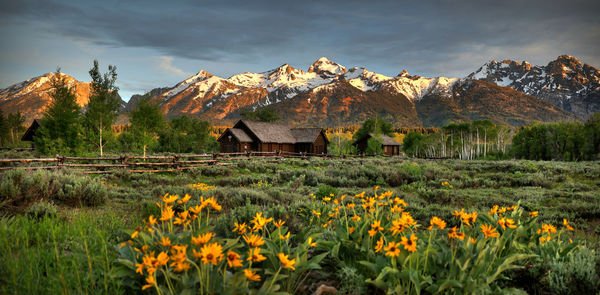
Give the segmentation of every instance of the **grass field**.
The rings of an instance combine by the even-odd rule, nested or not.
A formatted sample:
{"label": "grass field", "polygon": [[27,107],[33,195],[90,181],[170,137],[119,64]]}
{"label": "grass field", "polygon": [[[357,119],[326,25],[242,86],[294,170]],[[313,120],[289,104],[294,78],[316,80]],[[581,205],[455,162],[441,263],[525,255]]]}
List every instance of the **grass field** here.
{"label": "grass field", "polygon": [[[4,216],[0,221],[0,293],[12,294],[192,292],[216,293],[279,292],[310,294],[322,284],[334,287],[343,293],[463,293],[469,290],[476,293],[551,294],[570,294],[595,290],[598,286],[600,235],[600,164],[596,162],[562,162],[426,160],[399,158],[370,158],[350,160],[285,160],[281,162],[250,161],[228,166],[209,166],[179,174],[120,174],[89,177],[64,171],[52,172],[9,171],[0,176],[0,207]],[[256,214],[286,222],[284,227],[265,226],[254,232],[265,239],[264,253],[267,259],[254,270],[262,276],[261,280],[245,282],[242,271],[227,271],[227,265],[206,263],[197,269],[198,277],[186,275],[194,269],[178,272],[174,269],[188,264],[177,264],[175,249],[170,259],[176,264],[156,275],[154,286],[144,279],[151,276],[144,267],[143,276],[126,266],[141,262],[141,252],[125,251],[147,245],[159,254],[158,237],[144,220],[163,216],[168,198],[161,198],[168,193],[182,198],[187,194],[192,198],[186,203],[171,203],[175,213],[187,212],[210,196],[221,208],[212,210],[198,225],[156,224],[160,236],[189,245],[188,258],[193,260],[193,237],[201,233],[212,233],[215,241],[230,251],[245,253],[245,242],[234,230],[234,225],[257,220]],[[403,247],[400,256],[389,256],[391,250],[376,251],[378,239],[385,240],[386,250],[402,237],[410,238],[414,232],[418,247],[414,252]],[[469,226],[451,213],[462,210],[479,212],[477,227]],[[399,217],[414,219],[400,235],[390,235],[386,229]],[[542,224],[553,224],[558,230],[549,242],[537,241],[545,235],[535,233]],[[454,226],[473,240],[473,244],[455,241],[445,233]],[[501,235],[495,240],[477,229],[484,224],[493,224]],[[296,258],[294,272],[276,255],[281,252]],[[474,264],[467,268],[469,254],[487,262],[484,272]],[[369,196],[375,197],[376,208],[352,209],[349,204],[366,204]],[[513,232],[498,223],[501,217],[514,219],[518,226]],[[444,221],[445,229],[427,230],[434,216]],[[460,264],[472,271],[465,278],[453,273],[452,268]],[[407,204],[401,208],[405,215],[386,209],[397,203],[396,197]],[[487,214],[494,205],[511,209],[513,213]],[[189,185],[203,183],[214,187],[204,191]],[[349,229],[348,216],[363,218]],[[241,283],[232,285],[212,282],[220,279]],[[377,231],[373,224],[380,220],[385,230]],[[315,247],[305,246],[309,237],[318,243]],[[567,220],[573,231],[564,229],[563,219]],[[441,279],[438,274],[447,272],[447,278]],[[495,255],[481,258],[486,251]],[[540,212],[536,218],[528,212]],[[490,270],[499,270],[495,277]]]}

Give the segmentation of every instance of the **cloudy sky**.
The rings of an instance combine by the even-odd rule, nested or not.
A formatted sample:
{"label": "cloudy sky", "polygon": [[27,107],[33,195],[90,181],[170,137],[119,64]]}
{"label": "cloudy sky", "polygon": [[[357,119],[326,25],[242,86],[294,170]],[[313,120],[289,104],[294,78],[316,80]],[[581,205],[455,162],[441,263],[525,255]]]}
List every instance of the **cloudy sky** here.
{"label": "cloudy sky", "polygon": [[527,60],[533,64],[545,64],[562,54],[568,54],[596,67],[600,67],[600,1],[558,0],[505,0],[385,1],[381,0],[305,1],[182,1],[114,1],[0,0],[0,88],[55,70],[59,65],[63,71],[83,81],[90,81],[88,71],[94,59],[98,59],[103,70],[110,64],[116,65],[121,96],[127,101],[131,94],[145,92],[157,87],[171,86],[202,69],[225,78],[240,72],[262,72],[286,63],[305,70],[322,55],[348,67],[363,66],[372,71],[393,76],[404,70],[424,76],[444,76],[463,77],[491,59]]}

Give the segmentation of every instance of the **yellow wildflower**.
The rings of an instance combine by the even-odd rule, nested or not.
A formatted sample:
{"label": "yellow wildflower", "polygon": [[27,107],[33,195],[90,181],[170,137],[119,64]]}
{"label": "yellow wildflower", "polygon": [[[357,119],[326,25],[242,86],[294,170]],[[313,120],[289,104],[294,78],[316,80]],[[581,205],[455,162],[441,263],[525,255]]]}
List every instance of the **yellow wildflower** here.
{"label": "yellow wildflower", "polygon": [[295,270],[295,266],[294,268],[295,263],[295,259],[291,259],[291,261],[288,257],[288,255],[284,255],[284,253],[279,253],[278,256],[283,268],[288,268],[294,270]]}
{"label": "yellow wildflower", "polygon": [[404,247],[407,251],[411,252],[415,252],[416,251],[417,243],[417,238],[413,232],[408,240],[405,236],[401,236],[401,240],[400,244],[404,245]]}
{"label": "yellow wildflower", "polygon": [[149,275],[146,279],[147,284],[146,284],[142,286],[142,290],[145,290],[152,287],[156,284],[155,279],[153,275]]}
{"label": "yellow wildflower", "polygon": [[281,240],[285,240],[289,239],[290,235],[290,233],[288,230],[287,235],[279,235],[279,236]]}
{"label": "yellow wildflower", "polygon": [[273,222],[274,225],[278,228],[279,228],[285,224],[285,221],[284,221],[280,219],[276,222]]}
{"label": "yellow wildflower", "polygon": [[233,232],[237,232],[238,234],[242,235],[246,232],[248,228],[246,224],[246,223],[239,224],[236,222],[235,221]]}
{"label": "yellow wildflower", "polygon": [[202,235],[198,235],[198,237],[193,237],[192,235],[192,244],[198,246],[202,245],[210,241],[210,239],[214,237],[215,235],[214,233],[210,232],[209,232]]}
{"label": "yellow wildflower", "polygon": [[240,261],[240,256],[239,254],[235,252],[230,250],[227,254],[227,262],[229,267],[243,267],[241,259]]}
{"label": "yellow wildflower", "polygon": [[260,281],[261,278],[260,275],[257,274],[252,271],[253,270],[248,269],[244,269],[243,271],[246,278],[252,281]]}
{"label": "yellow wildflower", "polygon": [[387,247],[383,248],[386,252],[386,256],[394,257],[399,255],[400,253],[400,248],[399,250],[400,243],[392,242],[390,242]]}
{"label": "yellow wildflower", "polygon": [[493,229],[492,227],[493,226],[485,224],[487,225],[482,225],[480,226],[481,230],[487,240],[488,237],[499,237],[499,234],[494,227]]}
{"label": "yellow wildflower", "polygon": [[266,257],[261,254],[260,253],[261,248],[256,247],[249,250],[249,252],[247,260],[249,261],[256,262],[260,262],[266,260]]}
{"label": "yellow wildflower", "polygon": [[252,234],[253,235],[243,237],[247,244],[251,247],[258,247],[264,245],[265,242],[261,236]]}
{"label": "yellow wildflower", "polygon": [[202,262],[205,264],[210,263],[214,265],[216,265],[222,260],[223,256],[222,250],[222,246],[215,242],[210,244],[205,245],[201,248],[202,258]]}
{"label": "yellow wildflower", "polygon": [[166,221],[169,220],[174,217],[174,212],[170,206],[166,206],[161,212],[161,216],[160,220],[162,221]]}
{"label": "yellow wildflower", "polygon": [[382,235],[379,240],[377,242],[375,248],[375,252],[378,253],[382,251],[384,244],[384,239]]}
{"label": "yellow wildflower", "polygon": [[574,229],[573,227],[569,225],[569,223],[566,218],[563,218],[563,224],[568,230],[573,231]]}
{"label": "yellow wildflower", "polygon": [[180,196],[174,195],[169,195],[169,193],[166,193],[162,198],[163,202],[168,205],[176,201],[179,197]]}

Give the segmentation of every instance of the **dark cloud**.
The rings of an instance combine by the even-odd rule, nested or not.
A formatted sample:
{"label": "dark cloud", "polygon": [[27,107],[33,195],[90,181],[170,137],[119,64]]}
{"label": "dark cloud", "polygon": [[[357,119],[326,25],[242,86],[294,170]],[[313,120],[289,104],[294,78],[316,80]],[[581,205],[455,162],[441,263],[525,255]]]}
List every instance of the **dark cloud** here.
{"label": "dark cloud", "polygon": [[317,1],[310,3],[302,1],[60,1],[53,0],[38,1],[24,0],[4,4],[0,14],[0,24],[37,23],[40,29],[59,36],[84,40],[93,44],[110,47],[137,47],[155,50],[167,56],[196,60],[237,62],[244,64],[278,65],[287,62],[293,65],[307,65],[320,56],[329,56],[348,65],[362,65],[393,75],[405,68],[426,75],[465,75],[489,59],[527,59],[535,63],[544,63],[563,53],[574,55],[596,66],[600,63],[600,18],[596,15],[600,9],[600,0],[580,1],[517,0],[497,1],[476,0],[468,1]]}

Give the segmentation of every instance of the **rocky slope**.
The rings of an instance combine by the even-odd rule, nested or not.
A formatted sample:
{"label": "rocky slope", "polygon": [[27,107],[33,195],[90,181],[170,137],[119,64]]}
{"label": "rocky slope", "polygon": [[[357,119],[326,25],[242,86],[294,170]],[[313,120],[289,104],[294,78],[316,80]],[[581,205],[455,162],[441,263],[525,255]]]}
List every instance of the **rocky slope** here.
{"label": "rocky slope", "polygon": [[494,83],[500,86],[507,86],[519,91],[542,99],[550,102],[585,119],[595,112],[600,112],[600,71],[592,66],[582,63],[574,57],[566,55],[562,55],[545,66],[533,66],[526,61],[520,62],[509,60],[499,62],[494,60],[487,63],[466,78],[477,79]]}

